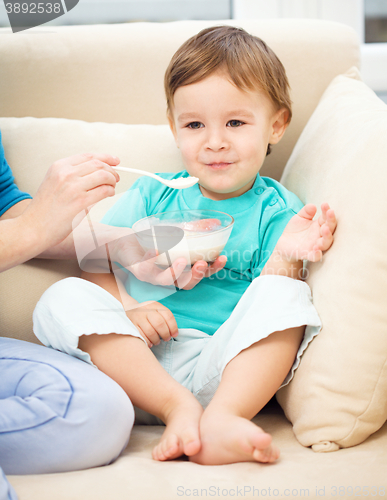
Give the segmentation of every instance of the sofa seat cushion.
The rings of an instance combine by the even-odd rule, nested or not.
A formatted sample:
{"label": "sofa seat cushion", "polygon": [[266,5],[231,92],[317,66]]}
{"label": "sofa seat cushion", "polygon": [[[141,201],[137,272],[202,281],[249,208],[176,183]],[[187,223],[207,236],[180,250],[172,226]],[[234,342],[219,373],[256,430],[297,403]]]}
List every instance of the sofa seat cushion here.
{"label": "sofa seat cushion", "polygon": [[183,498],[247,499],[268,498],[287,499],[356,498],[355,493],[360,496],[377,492],[379,498],[386,494],[385,467],[387,455],[387,424],[359,447],[343,449],[334,454],[317,454],[301,445],[294,436],[291,424],[286,420],[280,406],[270,403],[253,421],[272,434],[274,442],[281,448],[281,458],[274,464],[243,463],[218,466],[202,466],[183,459],[177,459],[170,462],[156,462],[151,457],[152,449],[158,442],[164,430],[163,426],[134,426],[129,444],[117,461],[108,466],[77,472],[31,476],[10,476],[9,479],[21,499],[58,500],[80,499],[85,500],[129,499],[150,500],[172,500]]}

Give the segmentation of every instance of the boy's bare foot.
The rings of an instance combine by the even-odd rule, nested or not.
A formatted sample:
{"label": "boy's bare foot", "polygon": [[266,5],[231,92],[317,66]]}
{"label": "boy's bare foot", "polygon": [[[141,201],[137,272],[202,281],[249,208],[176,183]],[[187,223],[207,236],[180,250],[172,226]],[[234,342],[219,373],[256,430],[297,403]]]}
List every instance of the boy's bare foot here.
{"label": "boy's bare foot", "polygon": [[240,462],[251,461],[270,463],[278,459],[280,454],[279,450],[275,445],[271,444],[272,439],[270,434],[266,433],[259,427],[252,422],[242,417],[231,414],[212,413],[209,414],[204,413],[200,423],[201,449],[196,455],[190,456],[190,460],[197,463],[205,465],[217,465]]}
{"label": "boy's bare foot", "polygon": [[158,445],[154,447],[152,454],[153,459],[161,461],[174,459],[184,454],[191,457],[199,452],[201,445],[199,433],[199,425],[200,419],[203,413],[203,408],[191,393],[189,397],[184,402],[182,401],[168,413],[165,420],[166,428]]}

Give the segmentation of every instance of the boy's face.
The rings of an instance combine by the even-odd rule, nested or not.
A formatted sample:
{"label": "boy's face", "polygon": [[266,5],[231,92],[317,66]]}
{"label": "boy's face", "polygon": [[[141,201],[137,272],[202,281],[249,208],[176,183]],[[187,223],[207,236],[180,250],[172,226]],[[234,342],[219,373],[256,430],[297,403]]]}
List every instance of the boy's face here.
{"label": "boy's face", "polygon": [[275,110],[271,100],[261,92],[244,92],[231,83],[224,72],[216,72],[199,82],[178,88],[174,95],[173,116],[169,120],[177,144],[180,149],[186,169],[190,175],[198,177],[201,191],[204,196],[216,200],[240,196],[251,188],[265,158],[268,145],[278,143],[286,128],[287,110]]}

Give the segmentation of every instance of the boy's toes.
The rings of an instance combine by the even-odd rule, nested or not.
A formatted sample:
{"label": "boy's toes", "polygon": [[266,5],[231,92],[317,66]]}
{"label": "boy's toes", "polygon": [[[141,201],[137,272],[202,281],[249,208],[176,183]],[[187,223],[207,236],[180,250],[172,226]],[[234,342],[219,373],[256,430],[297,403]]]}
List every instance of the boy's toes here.
{"label": "boy's toes", "polygon": [[280,453],[279,449],[274,445],[272,445],[267,448],[263,450],[261,449],[255,449],[253,453],[253,458],[257,461],[263,463],[271,463],[275,461],[279,458],[280,454]]}
{"label": "boy's toes", "polygon": [[153,449],[152,454],[153,459],[161,461],[170,460],[177,458],[184,454],[188,456],[192,456],[199,452],[201,445],[200,441],[197,435],[189,435],[180,437],[175,434],[171,434],[161,440],[159,444]]}
{"label": "boy's toes", "polygon": [[164,439],[153,449],[152,456],[155,460],[163,461],[175,458],[181,455],[182,453],[180,441],[177,435],[173,434],[168,436],[168,437]]}
{"label": "boy's toes", "polygon": [[253,441],[252,439],[252,444],[255,448],[253,452],[253,459],[259,462],[266,463],[273,462],[278,459],[280,453],[278,447],[272,444],[272,438],[270,434],[264,432],[255,435]]}
{"label": "boy's toes", "polygon": [[192,456],[196,454],[200,451],[201,445],[200,441],[198,438],[194,439],[191,438],[185,442],[183,446],[184,450],[184,454],[188,456]]}

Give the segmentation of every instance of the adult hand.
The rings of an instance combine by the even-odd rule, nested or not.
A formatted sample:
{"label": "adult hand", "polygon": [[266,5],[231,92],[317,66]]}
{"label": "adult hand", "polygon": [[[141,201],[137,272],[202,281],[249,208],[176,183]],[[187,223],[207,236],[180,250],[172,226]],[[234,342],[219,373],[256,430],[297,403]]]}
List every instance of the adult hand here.
{"label": "adult hand", "polygon": [[[75,217],[89,207],[106,197],[114,195],[116,183],[119,179],[119,174],[111,167],[119,164],[119,159],[107,154],[90,154],[77,155],[57,161],[50,167],[36,195],[22,216],[27,223],[31,223],[44,240],[46,248],[56,245],[69,235],[73,228]],[[82,220],[79,218],[78,223]]]}

